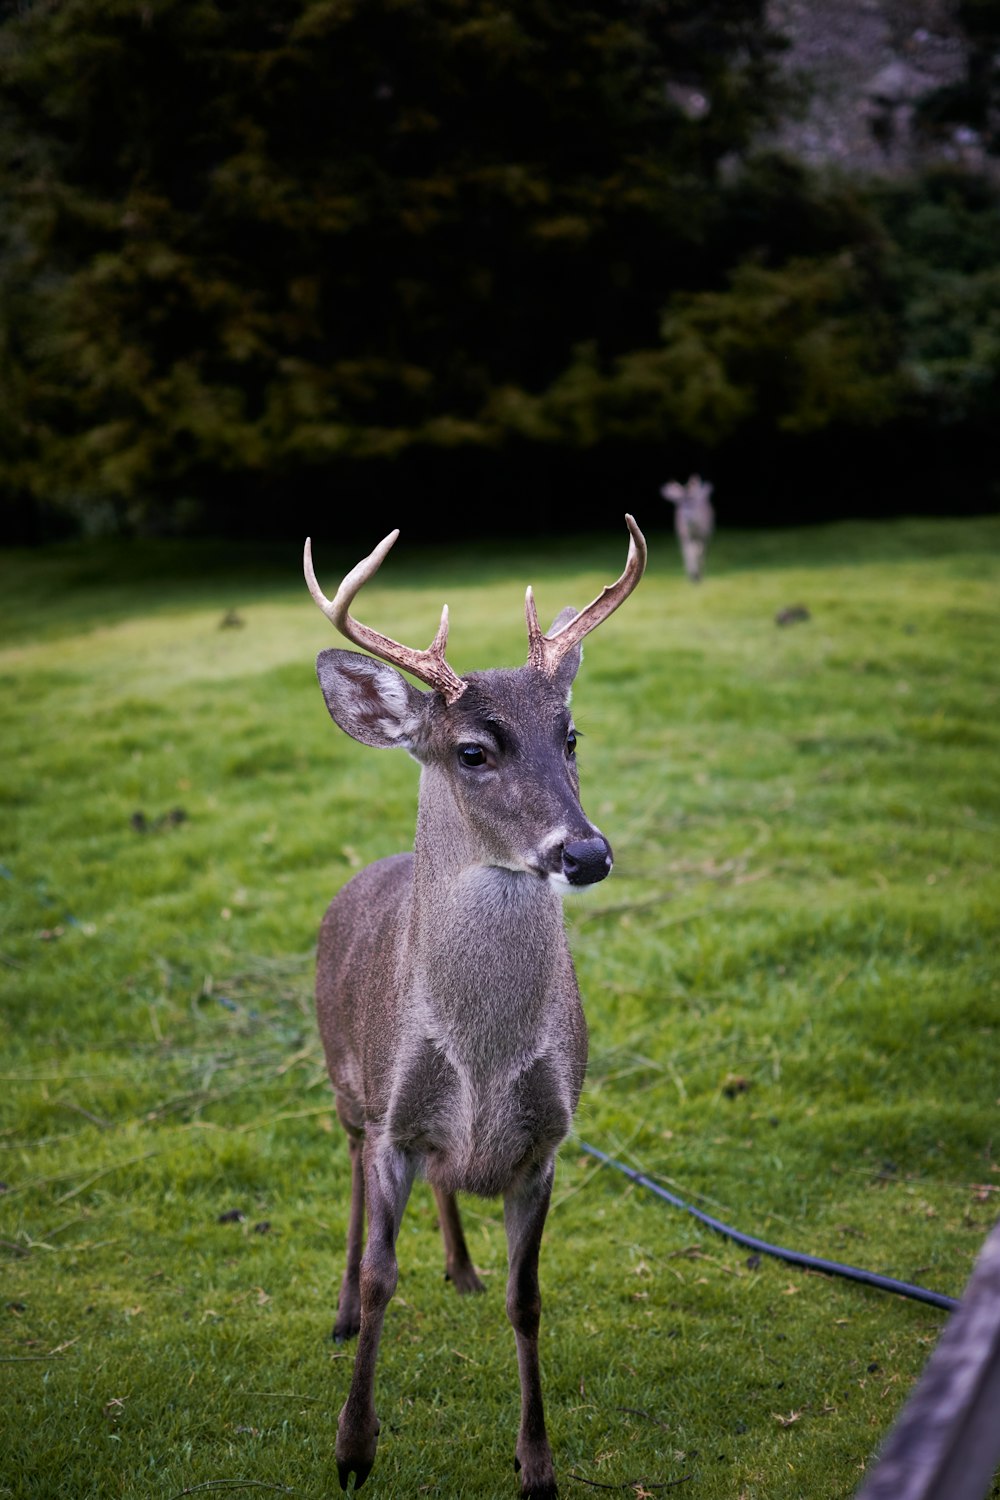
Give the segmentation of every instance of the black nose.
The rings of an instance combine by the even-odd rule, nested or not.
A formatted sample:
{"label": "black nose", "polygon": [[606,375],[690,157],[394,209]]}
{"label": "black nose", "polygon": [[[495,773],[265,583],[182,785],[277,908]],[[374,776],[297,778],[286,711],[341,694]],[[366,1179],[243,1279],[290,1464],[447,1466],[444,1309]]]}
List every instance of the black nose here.
{"label": "black nose", "polygon": [[601,835],[569,843],[564,846],[562,854],[562,868],[565,878],[573,885],[583,886],[598,882],[607,876],[612,866],[612,851],[607,841]]}

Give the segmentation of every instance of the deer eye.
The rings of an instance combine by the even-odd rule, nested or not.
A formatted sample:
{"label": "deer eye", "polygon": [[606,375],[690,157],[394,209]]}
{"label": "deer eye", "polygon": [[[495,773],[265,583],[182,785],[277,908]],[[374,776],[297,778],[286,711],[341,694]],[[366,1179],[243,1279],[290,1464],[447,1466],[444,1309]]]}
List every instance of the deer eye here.
{"label": "deer eye", "polygon": [[566,753],[571,757],[575,755],[578,737],[576,730],[570,729],[567,735],[566,742]]}
{"label": "deer eye", "polygon": [[470,768],[481,767],[487,763],[487,754],[483,747],[477,744],[463,744],[458,747],[458,754],[460,762],[463,766]]}

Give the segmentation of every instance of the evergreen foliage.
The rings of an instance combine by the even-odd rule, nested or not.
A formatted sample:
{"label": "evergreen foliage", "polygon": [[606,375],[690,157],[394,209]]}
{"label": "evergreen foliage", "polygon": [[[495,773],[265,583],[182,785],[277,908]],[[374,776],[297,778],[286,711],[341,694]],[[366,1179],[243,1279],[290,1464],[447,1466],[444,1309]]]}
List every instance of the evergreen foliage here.
{"label": "evergreen foliage", "polygon": [[276,497],[331,489],[357,495],[362,475],[397,472],[436,490],[446,469],[457,492],[502,487],[545,455],[604,454],[664,454],[722,466],[793,437],[848,442],[881,429],[981,426],[997,397],[995,194],[961,181],[889,196],[819,183],[793,164],[752,154],[753,143],[786,103],[773,68],[780,40],[765,30],[763,0],[655,0],[617,7],[535,0],[290,0],[233,7],[216,0],[30,0],[0,10],[0,209],[0,479],[8,533],[24,535],[45,511],[71,516],[86,529],[253,529]]}

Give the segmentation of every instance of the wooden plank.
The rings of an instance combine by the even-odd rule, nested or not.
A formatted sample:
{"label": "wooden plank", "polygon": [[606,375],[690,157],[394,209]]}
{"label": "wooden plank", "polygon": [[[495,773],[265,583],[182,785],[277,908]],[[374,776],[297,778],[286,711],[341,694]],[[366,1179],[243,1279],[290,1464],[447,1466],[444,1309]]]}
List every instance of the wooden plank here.
{"label": "wooden plank", "polygon": [[906,1406],[887,1439],[879,1459],[856,1496],[856,1500],[985,1500],[1000,1458],[1000,1222],[986,1241],[957,1310],[951,1316]]}

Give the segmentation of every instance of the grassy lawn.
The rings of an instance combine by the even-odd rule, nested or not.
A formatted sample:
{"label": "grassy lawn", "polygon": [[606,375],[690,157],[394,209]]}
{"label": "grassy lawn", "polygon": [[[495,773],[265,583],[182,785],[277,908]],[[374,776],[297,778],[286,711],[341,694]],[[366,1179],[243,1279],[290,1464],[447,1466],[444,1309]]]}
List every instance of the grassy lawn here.
{"label": "grassy lawn", "polygon": [[[220,1491],[324,1497],[338,1492],[332,1442],[353,1354],[330,1343],[348,1196],[347,1160],[311,1016],[311,944],[326,901],[357,867],[411,842],[418,770],[409,757],[361,748],[331,726],[312,672],[314,653],[335,640],[301,584],[298,555],[161,545],[0,555],[0,669],[4,687],[0,773],[0,1242],[0,1497],[157,1500]],[[585,806],[616,847],[615,876],[566,910],[591,1030],[591,1063],[578,1134],[753,1234],[958,1295],[1000,1206],[997,914],[1000,520],[910,521],[719,537],[700,590],[685,582],[665,515],[655,514],[648,576],[627,606],[590,639],[575,696]],[[672,1485],[689,1500],[842,1500],[856,1487],[944,1324],[939,1310],[748,1255],[586,1157],[571,1140],[564,1149],[543,1254],[543,1372],[556,1468],[566,1497]],[[418,1184],[400,1236],[400,1290],[387,1319],[378,1383],[382,1436],[371,1496],[515,1497],[516,1366],[503,1304],[504,1242],[499,1204],[467,1200],[466,1229],[489,1294],[462,1301],[445,1285],[431,1194]],[[627,537],[616,515],[604,535],[531,552],[510,547],[423,554],[404,536],[358,612],[392,635],[424,645],[447,598],[456,670],[524,660],[523,588],[533,581],[542,614],[585,601],[620,570]],[[354,557],[317,535],[316,568],[329,592]],[[779,628],[775,612],[795,604],[810,618]]]}

